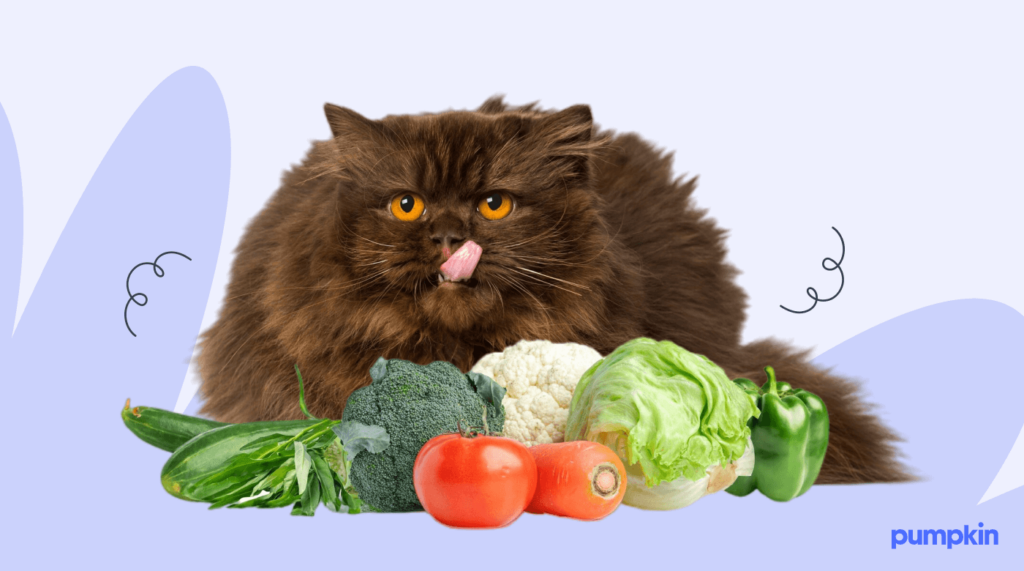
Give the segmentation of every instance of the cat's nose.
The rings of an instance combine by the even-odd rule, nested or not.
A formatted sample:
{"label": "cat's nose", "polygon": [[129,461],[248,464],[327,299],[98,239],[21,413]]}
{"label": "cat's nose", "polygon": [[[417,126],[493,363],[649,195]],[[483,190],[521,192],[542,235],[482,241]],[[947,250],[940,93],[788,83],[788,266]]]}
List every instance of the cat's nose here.
{"label": "cat's nose", "polygon": [[440,245],[445,259],[449,258],[453,250],[458,248],[465,240],[465,238],[452,231],[442,232],[433,234],[431,238],[434,243]]}

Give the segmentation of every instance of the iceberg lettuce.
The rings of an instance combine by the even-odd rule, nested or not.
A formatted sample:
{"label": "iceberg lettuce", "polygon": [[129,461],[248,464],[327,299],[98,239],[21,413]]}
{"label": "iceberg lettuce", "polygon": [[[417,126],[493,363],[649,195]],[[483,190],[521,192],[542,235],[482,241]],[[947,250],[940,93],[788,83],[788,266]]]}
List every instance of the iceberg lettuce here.
{"label": "iceberg lettuce", "polygon": [[[630,473],[636,474],[638,464],[644,478],[627,479],[627,488],[642,486],[652,488],[670,482],[675,486],[699,487],[704,493],[716,492],[720,486],[707,484],[713,476],[718,479],[716,466],[746,472],[752,465],[752,450],[748,450],[750,431],[746,421],[759,413],[754,400],[730,380],[722,369],[702,355],[694,354],[671,342],[639,338],[625,343],[585,372],[576,387],[570,405],[565,440],[590,440],[606,444],[620,456]],[[674,503],[660,508],[669,509],[682,506]],[[699,494],[683,506],[704,495]],[[660,507],[643,505],[650,510]]]}

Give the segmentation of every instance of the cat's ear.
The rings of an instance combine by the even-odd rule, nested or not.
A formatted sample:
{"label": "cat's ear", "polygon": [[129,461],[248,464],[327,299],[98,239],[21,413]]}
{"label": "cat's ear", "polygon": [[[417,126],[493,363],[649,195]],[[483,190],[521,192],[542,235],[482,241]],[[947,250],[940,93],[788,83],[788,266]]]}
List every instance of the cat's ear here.
{"label": "cat's ear", "polygon": [[584,104],[578,104],[546,117],[542,122],[540,129],[544,137],[556,147],[571,147],[580,145],[587,146],[591,139],[593,127],[593,119],[590,107]]}
{"label": "cat's ear", "polygon": [[381,131],[381,123],[366,118],[356,112],[344,107],[326,103],[324,107],[325,113],[334,138],[370,138]]}
{"label": "cat's ear", "polygon": [[589,105],[576,105],[546,117],[540,121],[536,134],[542,139],[545,152],[559,176],[584,184],[590,179],[590,162],[595,145],[592,141],[593,121]]}

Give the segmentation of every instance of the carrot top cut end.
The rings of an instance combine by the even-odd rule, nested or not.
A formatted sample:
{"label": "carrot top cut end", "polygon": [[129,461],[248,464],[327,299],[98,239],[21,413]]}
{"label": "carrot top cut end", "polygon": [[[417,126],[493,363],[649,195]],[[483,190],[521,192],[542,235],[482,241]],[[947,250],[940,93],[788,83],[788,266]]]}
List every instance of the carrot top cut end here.
{"label": "carrot top cut end", "polygon": [[594,467],[591,473],[591,487],[594,494],[605,499],[610,499],[616,496],[621,486],[621,476],[615,466],[610,463],[603,463]]}

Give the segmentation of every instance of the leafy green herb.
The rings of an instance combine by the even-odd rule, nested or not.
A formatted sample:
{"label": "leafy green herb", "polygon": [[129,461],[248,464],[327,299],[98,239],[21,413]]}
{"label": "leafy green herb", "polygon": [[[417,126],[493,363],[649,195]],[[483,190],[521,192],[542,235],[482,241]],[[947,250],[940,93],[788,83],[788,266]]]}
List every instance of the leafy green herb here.
{"label": "leafy green herb", "polygon": [[[337,512],[360,513],[364,507],[348,477],[349,457],[335,431],[342,421],[312,417],[306,406],[301,375],[296,367],[300,388],[300,406],[308,419],[296,421],[267,421],[219,426],[191,438],[174,451],[161,473],[162,484],[169,493],[183,499],[209,503],[211,509],[223,507],[237,508],[254,507],[265,508],[293,506],[292,514],[312,516],[320,503]],[[381,451],[390,444],[386,433],[380,427],[353,426],[343,433],[352,435],[357,452],[362,450]]]}
{"label": "leafy green herb", "polygon": [[299,493],[304,494],[307,487],[309,472],[312,467],[312,460],[301,442],[295,442],[295,462],[298,484]]}
{"label": "leafy green herb", "polygon": [[314,473],[319,482],[322,489],[323,501],[329,510],[336,512],[341,511],[341,499],[335,487],[335,478],[325,460],[319,456],[313,456],[313,463]]}

